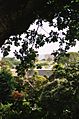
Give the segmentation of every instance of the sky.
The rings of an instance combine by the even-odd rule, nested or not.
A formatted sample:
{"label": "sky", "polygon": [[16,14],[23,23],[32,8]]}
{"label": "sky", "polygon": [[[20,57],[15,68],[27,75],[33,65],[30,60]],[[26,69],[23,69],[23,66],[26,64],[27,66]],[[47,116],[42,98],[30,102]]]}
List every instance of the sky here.
{"label": "sky", "polygon": [[[46,42],[44,46],[39,48],[40,49],[36,49],[38,52],[38,54],[50,54],[54,51],[52,50],[57,50],[59,48],[59,44],[57,41],[56,43],[52,43],[48,44]],[[43,22],[43,27],[40,27],[38,31],[40,32],[38,33],[42,33],[46,35],[47,37],[49,33],[52,29],[55,31],[59,30],[58,29],[53,27],[49,27],[48,22]],[[77,41],[76,46],[71,48],[70,48],[69,52],[77,52],[79,49],[79,41]],[[14,56],[13,52],[15,51],[15,48],[18,52],[19,48],[17,48],[14,46],[11,47],[11,53],[10,51],[9,57],[13,57]],[[29,29],[37,29],[37,27],[35,23],[32,25],[31,25]],[[1,50],[0,52],[0,57],[2,57]],[[24,38],[24,34],[23,33],[22,38]],[[61,38],[62,36],[60,31],[60,33]],[[65,32],[67,31],[65,30],[64,30]]]}

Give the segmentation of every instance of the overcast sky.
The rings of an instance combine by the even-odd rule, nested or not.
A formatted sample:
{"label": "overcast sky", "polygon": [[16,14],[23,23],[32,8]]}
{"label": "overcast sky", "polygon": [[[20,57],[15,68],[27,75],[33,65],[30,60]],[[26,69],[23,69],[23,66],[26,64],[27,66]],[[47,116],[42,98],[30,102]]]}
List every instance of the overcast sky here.
{"label": "overcast sky", "polygon": [[[54,51],[52,50],[57,50],[59,46],[59,45],[58,41],[57,43],[53,43],[47,44],[47,43],[42,47],[41,47],[38,49],[37,50],[39,54],[50,54]],[[48,36],[49,32],[53,29],[55,30],[53,31],[57,31],[57,28],[49,27],[48,23],[43,23],[43,28],[39,28],[39,33],[43,33]],[[78,40],[76,46],[71,48],[69,51],[72,52],[77,52],[79,49],[79,43]],[[15,46],[12,46],[11,51],[9,56],[13,56],[12,57],[14,56],[12,52],[14,52],[16,48]],[[37,29],[37,27],[34,23],[33,25],[31,25],[29,29]],[[0,50],[0,52],[0,58],[2,55]],[[21,36],[24,37],[24,35]],[[59,34],[61,35],[61,33]],[[61,37],[62,37],[63,36],[61,36]],[[18,48],[17,49],[18,51]]]}

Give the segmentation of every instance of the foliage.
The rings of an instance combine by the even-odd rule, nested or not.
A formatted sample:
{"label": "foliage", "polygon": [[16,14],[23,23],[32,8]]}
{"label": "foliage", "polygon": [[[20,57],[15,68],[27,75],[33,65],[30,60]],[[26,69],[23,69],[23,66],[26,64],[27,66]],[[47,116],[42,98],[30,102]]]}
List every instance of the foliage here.
{"label": "foliage", "polygon": [[0,102],[5,102],[9,100],[10,100],[10,96],[11,92],[14,88],[14,77],[12,77],[12,74],[10,70],[6,68],[6,66],[2,68],[1,67],[0,74]]}
{"label": "foliage", "polygon": [[58,55],[58,57],[56,57],[56,61],[59,63],[61,63],[65,65],[67,65],[71,63],[75,63],[79,62],[79,53],[75,52],[70,52],[62,55]]}
{"label": "foliage", "polygon": [[[19,47],[21,42],[21,47],[19,51],[20,52],[15,51],[14,53],[17,59],[20,59],[21,63],[16,67],[18,72],[19,77],[14,78],[9,72],[9,70],[5,68],[5,63],[3,66],[1,70],[0,71],[0,91],[1,95],[0,104],[0,115],[2,119],[21,119],[19,118],[26,119],[36,119],[34,118],[43,119],[64,119],[75,119],[79,118],[79,113],[78,115],[79,109],[79,63],[77,62],[71,62],[72,57],[66,67],[63,62],[63,65],[62,62],[62,57],[60,62],[61,62],[54,66],[53,75],[53,82],[52,80],[48,81],[43,77],[36,75],[30,79],[29,80],[25,78],[25,74],[29,68],[34,68],[34,64],[36,59],[37,53],[38,52],[34,51],[33,47],[38,48],[43,46],[46,42],[48,43],[55,42],[59,41],[60,45],[59,44],[60,48],[57,51],[53,53],[55,56],[64,56],[64,54],[70,47],[71,46],[75,46],[76,42],[76,39],[79,40],[79,1],[77,0],[65,0],[64,2],[61,0],[43,0],[45,1],[40,0],[40,4],[38,6],[40,7],[35,7],[36,9],[32,12],[35,14],[37,29],[29,30],[25,31],[25,35],[26,35],[24,39],[22,39],[20,35],[18,35],[11,37],[5,42],[5,46],[2,47],[2,49],[4,56],[8,55],[8,51],[10,51],[10,46],[13,42],[15,46]],[[49,22],[49,26],[57,27],[58,31],[51,30],[48,36],[48,37],[44,35],[46,34],[41,34],[37,31],[39,27],[43,27],[43,21],[47,21]],[[58,34],[60,30],[63,37],[62,37]],[[65,46],[63,50],[63,47],[63,43],[65,43]],[[37,5],[38,1],[35,0]],[[66,32],[63,32],[65,28]],[[53,21],[56,20],[56,22]],[[31,47],[28,46],[31,45]],[[4,88],[5,90],[2,89]]]}
{"label": "foliage", "polygon": [[[35,8],[34,10],[33,8],[33,12],[36,17],[30,19],[36,20],[37,29],[29,30],[25,31],[25,38],[22,39],[21,34],[16,35],[11,37],[5,42],[5,46],[2,47],[2,51],[4,55],[4,56],[8,55],[8,51],[10,51],[10,45],[13,43],[16,47],[20,47],[18,46],[22,45],[18,53],[16,49],[14,53],[17,59],[20,59],[21,63],[17,68],[18,73],[19,75],[23,75],[25,74],[25,70],[34,66],[35,59],[36,55],[36,51],[34,51],[33,47],[37,48],[42,47],[45,43],[58,42],[59,40],[60,45],[58,46],[60,46],[57,52],[53,54],[55,55],[62,52],[66,52],[69,48],[76,45],[76,40],[79,40],[79,9],[78,11],[79,5],[79,1],[77,0],[65,0],[63,3],[63,0],[47,0],[41,1],[43,0],[38,1],[38,2],[35,0],[35,4],[32,3]],[[45,34],[40,34],[38,28],[39,30],[39,27],[43,28],[43,21],[46,22],[48,21],[49,25],[49,27],[53,26],[53,27],[58,29],[59,30],[55,31],[52,29],[48,35],[47,37]],[[62,35],[62,38],[59,34],[60,31]],[[65,46],[63,49],[63,44],[65,44]],[[29,46],[29,45],[31,45],[30,49]]]}
{"label": "foliage", "polygon": [[4,58],[2,58],[1,61],[5,63],[7,64],[5,65],[7,65],[11,68],[13,68],[17,66],[17,64],[18,66],[20,62],[14,58],[8,57]]}
{"label": "foliage", "polygon": [[53,119],[60,119],[58,118],[63,119],[63,118],[66,119],[74,119],[79,118],[79,114],[76,112],[79,111],[79,82],[79,63],[77,62],[72,63],[72,62],[66,66],[62,64],[56,64],[53,71],[53,79],[51,79],[51,82],[47,84],[44,88],[40,97],[40,101],[42,108],[42,109],[44,113],[44,117],[42,118],[47,119],[49,119],[53,117]]}
{"label": "foliage", "polygon": [[32,78],[33,84],[35,89],[38,90],[42,88],[48,81],[48,79],[46,77],[42,76],[35,72]]}
{"label": "foliage", "polygon": [[[10,91],[12,92],[6,94],[11,96],[10,97],[9,100],[6,100],[5,103],[3,102],[0,103],[0,114],[1,118],[6,119],[21,119],[19,118],[26,119],[30,119],[28,118],[36,119],[34,118],[43,119],[52,119],[53,116],[53,119],[70,119],[75,119],[79,118],[79,113],[78,115],[79,107],[79,62],[69,62],[68,65],[66,65],[60,62],[59,65],[57,62],[54,66],[53,69],[53,79],[49,80],[42,76],[39,76],[38,72],[35,72],[34,76],[28,79],[25,77],[15,77],[14,82],[14,88],[11,88]],[[5,83],[7,79],[6,75],[8,74],[5,75],[2,73],[4,77],[5,77],[5,81]],[[11,84],[12,76],[11,79],[9,79],[10,84]],[[9,78],[9,74],[8,76]],[[13,82],[12,83],[13,85]]]}
{"label": "foliage", "polygon": [[42,76],[39,76],[36,72],[34,76],[34,77],[27,79],[24,77],[25,78],[20,77],[16,76],[18,77],[13,77],[9,69],[2,67],[1,66],[0,75],[0,118],[5,119],[18,119],[16,118],[20,119],[20,118],[24,119],[27,118],[25,119],[33,118],[31,119],[38,118],[38,114],[39,115],[39,119],[40,119],[41,107],[38,106],[39,99],[40,93],[41,95],[41,90],[40,90],[44,84],[48,81],[45,80],[47,79]]}
{"label": "foliage", "polygon": [[45,61],[41,61],[41,62],[36,63],[36,67],[39,69],[41,69],[43,67],[48,66],[49,62]]}

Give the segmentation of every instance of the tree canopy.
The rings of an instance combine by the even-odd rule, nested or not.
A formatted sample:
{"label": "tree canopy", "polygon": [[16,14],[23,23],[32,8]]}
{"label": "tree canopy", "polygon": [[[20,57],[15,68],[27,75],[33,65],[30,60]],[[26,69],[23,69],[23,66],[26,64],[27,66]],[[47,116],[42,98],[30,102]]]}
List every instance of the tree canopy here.
{"label": "tree canopy", "polygon": [[[79,0],[37,0],[23,0],[25,1],[19,0],[15,0],[13,1],[7,0],[5,3],[4,0],[1,0],[0,9],[0,45],[1,47],[6,39],[5,46],[2,47],[2,49],[4,56],[8,55],[8,51],[10,51],[10,44],[11,46],[13,42],[14,44],[14,45],[18,47],[20,44],[21,46],[21,48],[18,54],[17,49],[14,54],[15,54],[16,58],[21,60],[21,65],[19,65],[20,71],[34,66],[35,56],[36,58],[36,53],[33,48],[34,47],[28,48],[28,46],[30,43],[32,47],[34,44],[36,48],[38,48],[42,46],[47,42],[47,43],[56,42],[58,41],[60,43],[58,51],[53,54],[56,55],[61,52],[63,53],[67,51],[70,47],[71,46],[75,46],[76,44],[76,40],[79,40]],[[49,27],[53,26],[55,29],[55,27],[59,30],[55,31],[54,30],[54,29],[51,30],[48,36],[39,33],[38,28],[41,26],[43,26],[43,21],[46,22],[48,21],[49,25]],[[31,24],[34,23],[35,19],[36,21],[37,29],[29,30],[28,29]],[[22,32],[26,34],[25,39],[22,39],[21,36]],[[63,37],[60,36],[59,32],[60,30]],[[19,41],[23,41],[21,45]],[[63,44],[65,44],[64,50],[63,48]],[[12,38],[9,36],[13,35],[13,37]],[[66,29],[66,32],[64,32],[64,29]],[[54,21],[55,19],[55,23]]]}
{"label": "tree canopy", "polygon": [[[17,0],[9,1],[11,0],[3,1],[5,0],[0,0],[0,46],[2,46],[2,45],[6,39],[13,35],[21,34],[26,31],[29,27],[36,19],[45,20],[50,22],[50,25],[55,26],[55,25],[57,26],[59,30],[63,30],[63,29],[68,27],[68,29],[67,34],[62,33],[67,36],[66,37],[65,39],[68,41],[68,40],[71,41],[66,43],[69,45],[73,45],[76,38],[78,41],[79,37],[79,31],[78,33],[79,27],[79,21],[78,23],[79,17],[79,9],[78,11],[79,5],[79,1],[77,0],[44,0]],[[52,21],[55,17],[57,21],[57,24],[53,24],[53,21]],[[52,38],[52,41],[56,41],[55,36],[53,40]],[[61,39],[62,42],[64,42],[64,39]],[[51,33],[52,35],[52,32]]]}

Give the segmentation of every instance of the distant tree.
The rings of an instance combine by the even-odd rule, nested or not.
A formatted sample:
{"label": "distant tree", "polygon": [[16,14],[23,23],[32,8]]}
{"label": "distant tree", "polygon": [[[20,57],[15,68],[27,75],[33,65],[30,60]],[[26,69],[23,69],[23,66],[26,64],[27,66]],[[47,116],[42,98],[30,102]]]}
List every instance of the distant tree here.
{"label": "distant tree", "polygon": [[52,58],[50,57],[46,60],[50,62],[51,60],[52,62]]}
{"label": "distant tree", "polygon": [[52,61],[53,57],[53,56],[49,54],[45,54],[45,60],[50,61]]}
{"label": "distant tree", "polygon": [[19,66],[20,61],[17,60],[17,59],[9,57],[4,58],[1,59],[3,63],[4,62],[11,68],[13,68],[17,66],[18,64]]}
{"label": "distant tree", "polygon": [[70,63],[71,65],[71,63],[75,63],[79,62],[79,53],[75,52],[71,52],[61,55],[60,54],[57,58],[57,62],[60,63],[67,65]]}

